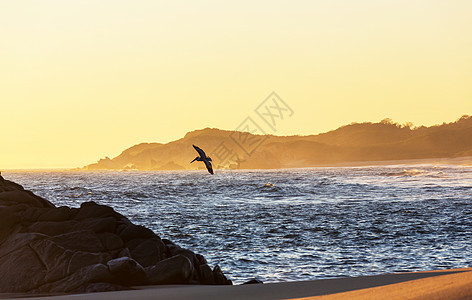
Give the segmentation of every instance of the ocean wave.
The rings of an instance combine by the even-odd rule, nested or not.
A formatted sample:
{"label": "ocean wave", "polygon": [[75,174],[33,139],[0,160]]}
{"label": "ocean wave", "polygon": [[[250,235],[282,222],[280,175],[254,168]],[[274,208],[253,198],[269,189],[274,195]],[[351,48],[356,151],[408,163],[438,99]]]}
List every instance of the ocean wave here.
{"label": "ocean wave", "polygon": [[162,237],[168,237],[181,246],[203,254],[211,264],[219,264],[236,284],[253,277],[261,278],[265,282],[288,280],[299,280],[391,272],[398,269],[432,269],[446,262],[452,267],[462,267],[472,260],[472,241],[467,235],[471,230],[472,201],[471,196],[472,168],[414,166],[402,166],[343,168],[318,168],[277,171],[239,172],[221,172],[218,177],[196,172],[140,172],[28,173],[4,174],[57,205],[78,206],[86,200],[109,205],[136,223],[150,228]]}
{"label": "ocean wave", "polygon": [[405,177],[422,176],[428,173],[427,172],[426,170],[416,169],[403,169],[402,171],[398,172],[391,172],[382,174],[385,176],[394,177]]}

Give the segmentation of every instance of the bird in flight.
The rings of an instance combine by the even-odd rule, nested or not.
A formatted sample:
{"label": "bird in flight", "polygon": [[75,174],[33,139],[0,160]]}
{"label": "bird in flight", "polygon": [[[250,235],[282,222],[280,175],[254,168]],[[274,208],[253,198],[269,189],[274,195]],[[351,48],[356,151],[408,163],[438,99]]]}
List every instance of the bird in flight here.
{"label": "bird in flight", "polygon": [[200,148],[194,145],[193,146],[198,153],[200,155],[193,160],[189,163],[193,163],[195,161],[203,161],[209,173],[213,175],[214,174],[213,169],[211,163],[212,159],[211,158],[206,156],[205,152]]}

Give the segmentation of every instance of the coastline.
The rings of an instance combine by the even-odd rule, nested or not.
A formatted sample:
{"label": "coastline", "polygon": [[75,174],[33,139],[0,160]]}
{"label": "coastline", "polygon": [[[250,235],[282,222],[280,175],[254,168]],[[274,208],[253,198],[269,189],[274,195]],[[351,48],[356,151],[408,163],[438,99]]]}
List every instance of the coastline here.
{"label": "coastline", "polygon": [[[472,156],[463,156],[465,157],[447,158],[433,158],[415,159],[393,160],[365,161],[360,161],[344,162],[321,164],[288,168],[260,169],[223,169],[226,170],[230,170],[234,171],[241,170],[286,170],[308,168],[355,167],[387,166],[395,166],[404,165],[408,166],[421,165],[443,165],[466,166],[472,166]],[[175,172],[198,171],[198,170],[153,170],[125,169],[127,170],[115,169],[107,169],[85,170],[77,168],[40,168],[38,169],[2,169],[3,172],[23,172],[27,173],[31,172],[106,172],[127,171],[150,172]],[[214,169],[217,170],[224,170],[222,169]]]}
{"label": "coastline", "polygon": [[[197,285],[181,285],[159,286],[135,287],[135,290],[86,294],[72,294],[57,296],[50,296],[51,299],[63,300],[80,298],[89,300],[120,299],[233,299],[302,299],[306,300],[325,299],[421,299],[464,299],[472,296],[472,267],[462,269],[455,269],[402,273],[396,273],[379,275],[344,278],[323,279],[310,281],[288,282],[231,286]],[[0,294],[0,298],[16,296],[14,294],[4,295]],[[42,297],[31,297],[27,299],[45,299]]]}
{"label": "coastline", "polygon": [[464,156],[466,157],[448,158],[433,158],[415,159],[393,160],[367,161],[362,161],[344,162],[328,164],[313,166],[316,167],[360,167],[379,166],[383,166],[416,165],[444,165],[467,166],[472,166],[472,156]]}

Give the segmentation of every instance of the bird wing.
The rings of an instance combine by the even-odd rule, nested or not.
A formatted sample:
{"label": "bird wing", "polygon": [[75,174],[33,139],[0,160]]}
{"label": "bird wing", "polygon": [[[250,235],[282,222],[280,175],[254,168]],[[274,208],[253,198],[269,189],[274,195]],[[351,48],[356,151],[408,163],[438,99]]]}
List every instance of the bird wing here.
{"label": "bird wing", "polygon": [[195,149],[199,154],[202,158],[205,158],[206,156],[205,152],[200,148],[194,145],[193,146]]}
{"label": "bird wing", "polygon": [[209,173],[213,175],[214,174],[212,166],[210,161],[206,160],[204,160],[204,162],[208,171],[209,171]]}

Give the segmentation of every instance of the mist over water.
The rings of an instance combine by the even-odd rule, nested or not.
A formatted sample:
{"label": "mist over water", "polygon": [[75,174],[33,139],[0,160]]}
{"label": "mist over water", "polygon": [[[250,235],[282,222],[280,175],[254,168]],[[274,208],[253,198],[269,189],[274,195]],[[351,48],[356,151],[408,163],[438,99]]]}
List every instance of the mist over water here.
{"label": "mist over water", "polygon": [[[150,228],[162,238],[167,238],[179,245],[205,256],[211,265],[219,264],[226,275],[236,283],[255,277],[267,282],[306,280],[333,277],[368,275],[391,272],[429,270],[472,266],[472,167],[416,165],[381,167],[327,168],[251,171],[216,171],[214,177],[203,171],[146,172],[3,172],[4,178],[14,181],[59,206],[79,207],[83,201],[93,201],[111,206],[133,222]],[[264,186],[268,181],[274,186]]]}

